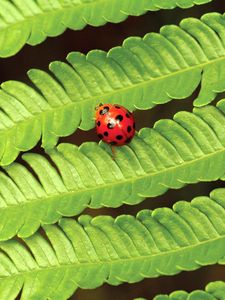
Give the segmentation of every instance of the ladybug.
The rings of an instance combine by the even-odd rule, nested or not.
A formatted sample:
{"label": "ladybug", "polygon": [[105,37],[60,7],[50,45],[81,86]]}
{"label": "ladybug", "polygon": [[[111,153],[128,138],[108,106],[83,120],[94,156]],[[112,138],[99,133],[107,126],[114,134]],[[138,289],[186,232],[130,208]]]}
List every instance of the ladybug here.
{"label": "ladybug", "polygon": [[122,106],[117,104],[111,105],[113,104],[100,104],[96,108],[96,114],[95,119],[96,125],[96,129],[98,137],[105,142],[113,146],[121,146],[129,143],[132,139],[135,133],[135,121],[132,113]]}

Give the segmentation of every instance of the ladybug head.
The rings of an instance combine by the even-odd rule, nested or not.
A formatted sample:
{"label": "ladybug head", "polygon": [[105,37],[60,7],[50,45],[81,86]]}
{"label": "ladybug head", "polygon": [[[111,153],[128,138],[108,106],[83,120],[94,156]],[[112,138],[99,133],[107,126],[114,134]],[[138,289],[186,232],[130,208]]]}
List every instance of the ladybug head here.
{"label": "ladybug head", "polygon": [[107,114],[111,106],[110,104],[104,104],[100,103],[95,109],[96,109],[96,117],[98,117],[98,116]]}

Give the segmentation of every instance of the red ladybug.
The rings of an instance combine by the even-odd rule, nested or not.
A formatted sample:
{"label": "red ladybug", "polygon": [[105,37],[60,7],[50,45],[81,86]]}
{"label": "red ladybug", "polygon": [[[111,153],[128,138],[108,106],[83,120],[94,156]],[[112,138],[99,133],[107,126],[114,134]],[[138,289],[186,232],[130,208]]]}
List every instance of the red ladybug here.
{"label": "red ladybug", "polygon": [[129,143],[132,139],[135,133],[135,121],[132,113],[128,111],[125,107],[117,104],[111,105],[113,104],[100,104],[96,109],[96,129],[98,137],[105,142],[111,145],[116,146],[121,146]]}

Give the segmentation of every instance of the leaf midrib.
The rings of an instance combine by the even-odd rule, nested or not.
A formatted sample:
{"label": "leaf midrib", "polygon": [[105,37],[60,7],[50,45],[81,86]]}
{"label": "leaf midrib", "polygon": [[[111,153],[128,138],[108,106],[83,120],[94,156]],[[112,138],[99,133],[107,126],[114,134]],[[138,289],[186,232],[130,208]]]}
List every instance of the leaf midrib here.
{"label": "leaf midrib", "polygon": [[[137,175],[137,177],[133,177],[126,179],[125,177],[122,182],[118,180],[113,183],[108,183],[95,186],[74,191],[63,192],[58,194],[48,196],[48,194],[46,197],[34,198],[31,200],[25,199],[28,201],[20,202],[16,202],[18,203],[11,205],[6,206],[8,207],[1,207],[0,210],[5,210],[13,208],[17,208],[20,209],[25,206],[34,204],[37,205],[38,203],[42,203],[44,201],[54,201],[61,197],[73,196],[84,192],[91,192],[89,191],[93,192],[89,194],[91,199],[91,194],[93,194],[95,190],[101,189],[104,188],[115,188],[116,185],[123,185],[127,183],[132,183],[137,180],[139,180],[143,178],[152,177],[159,175],[163,173],[171,172],[173,170],[181,168],[187,168],[185,167],[191,164],[195,164],[195,162],[199,162],[203,160],[207,160],[210,157],[216,156],[223,152],[225,152],[225,147],[223,147],[223,148],[214,152],[205,155],[199,158],[196,158],[190,161],[184,161],[184,163],[166,168],[150,174],[146,173],[143,175]],[[61,178],[63,183],[64,183],[62,178]],[[45,191],[43,187],[41,188]],[[64,185],[66,188],[65,184]],[[144,196],[143,199],[145,198]],[[85,206],[84,209],[86,208]]]}
{"label": "leaf midrib", "polygon": [[[17,277],[22,275],[26,276],[29,274],[40,272],[48,270],[50,271],[53,270],[57,270],[60,268],[73,268],[77,266],[78,265],[84,267],[82,266],[104,265],[108,264],[111,265],[114,263],[118,264],[118,262],[122,264],[125,262],[134,261],[138,261],[147,259],[152,260],[158,257],[160,257],[166,255],[170,255],[176,254],[177,256],[179,252],[187,251],[190,249],[197,248],[205,244],[205,245],[209,244],[225,239],[225,235],[219,236],[218,237],[203,241],[199,241],[198,244],[193,244],[186,246],[178,246],[179,248],[154,254],[145,255],[141,255],[137,257],[123,258],[116,259],[109,261],[100,261],[84,262],[86,263],[80,262],[73,262],[66,264],[60,264],[53,266],[42,267],[38,266],[38,269],[19,272],[16,274],[11,275],[7,276],[0,276],[0,281],[1,279]],[[95,253],[96,255],[96,250]]]}
{"label": "leaf midrib", "polygon": [[[118,93],[118,94],[128,90],[133,89],[147,85],[155,81],[159,81],[169,77],[171,77],[175,76],[180,73],[180,74],[194,70],[200,68],[202,69],[208,65],[213,64],[217,62],[225,60],[225,55],[218,58],[212,60],[208,60],[207,62],[192,66],[188,68],[181,69],[171,73],[163,75],[164,76],[149,79],[149,80],[142,81],[138,83],[131,84],[130,86],[119,89],[113,89],[113,90],[109,92],[104,94],[104,97],[107,97]],[[51,113],[61,109],[62,107],[66,107],[75,105],[82,105],[82,103],[84,103],[88,101],[92,101],[99,100],[99,98],[103,96],[102,95],[98,95],[98,96],[89,97],[85,99],[83,99],[79,101],[72,101],[66,104],[61,103],[63,104],[61,106],[53,107],[51,107],[45,111],[35,114],[33,114],[29,117],[23,120],[18,122],[14,122],[12,126],[0,131],[0,134],[5,135],[12,130],[18,125],[16,124],[21,124],[24,122],[29,122],[30,120],[31,124],[35,118],[40,119],[40,116],[42,116],[51,112]],[[156,103],[151,102],[152,106],[154,106],[158,104]],[[59,83],[62,88],[62,84]],[[66,93],[65,89],[64,90]]]}

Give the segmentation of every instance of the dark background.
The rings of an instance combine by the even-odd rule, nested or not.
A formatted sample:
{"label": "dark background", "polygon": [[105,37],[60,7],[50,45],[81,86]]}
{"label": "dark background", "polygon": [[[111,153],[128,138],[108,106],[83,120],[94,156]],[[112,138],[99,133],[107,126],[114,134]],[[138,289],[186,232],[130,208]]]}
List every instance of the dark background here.
{"label": "dark background", "polygon": [[[56,38],[48,38],[45,42],[40,45],[33,47],[26,45],[16,56],[6,59],[0,59],[0,82],[13,79],[24,81],[28,81],[26,73],[30,68],[39,68],[47,70],[49,62],[56,60],[65,60],[66,55],[72,51],[80,51],[85,54],[92,49],[100,49],[108,51],[112,47],[120,45],[126,37],[135,35],[143,37],[147,33],[153,31],[159,31],[160,27],[166,24],[178,24],[180,20],[186,17],[199,17],[203,14],[208,12],[215,11],[223,13],[225,9],[225,4],[223,0],[217,0],[209,4],[201,6],[196,6],[190,9],[185,10],[177,9],[169,11],[150,12],[140,17],[130,17],[122,23],[118,24],[108,24],[102,27],[95,28],[88,26],[83,31],[74,31],[68,30],[62,35]],[[216,280],[225,280],[225,267],[215,265],[202,268],[193,272],[183,272],[178,275],[169,277],[164,276],[156,279],[146,279],[139,283],[130,285],[128,284],[123,284],[117,287],[113,287],[106,284],[94,290],[80,290],[70,299],[85,300],[101,300],[105,299],[130,300],[136,297],[145,297],[151,300],[157,293],[169,293],[177,289],[184,289],[188,291],[195,289],[203,289],[208,282]],[[188,186],[176,191],[171,190],[159,197],[145,200],[141,205],[131,206],[124,205],[117,209],[102,209],[93,211],[87,210],[85,211],[93,215],[102,214],[109,214],[115,216],[126,213],[135,215],[139,210],[146,208],[153,209],[157,207],[164,206],[171,207],[177,200],[190,200],[194,197],[200,195],[207,195],[214,187],[224,186],[224,183],[220,181],[211,183],[201,183]],[[164,105],[158,106],[148,111],[139,111],[135,113],[138,129],[147,126],[152,126],[156,120],[163,118],[171,118],[175,112],[182,110],[192,110],[192,102],[196,95],[197,91],[189,99],[172,101]],[[96,140],[95,130],[84,132],[78,130],[71,136],[59,140],[79,144],[85,141]],[[31,151],[43,152],[38,146]],[[220,95],[217,99],[221,99],[224,95]]]}

